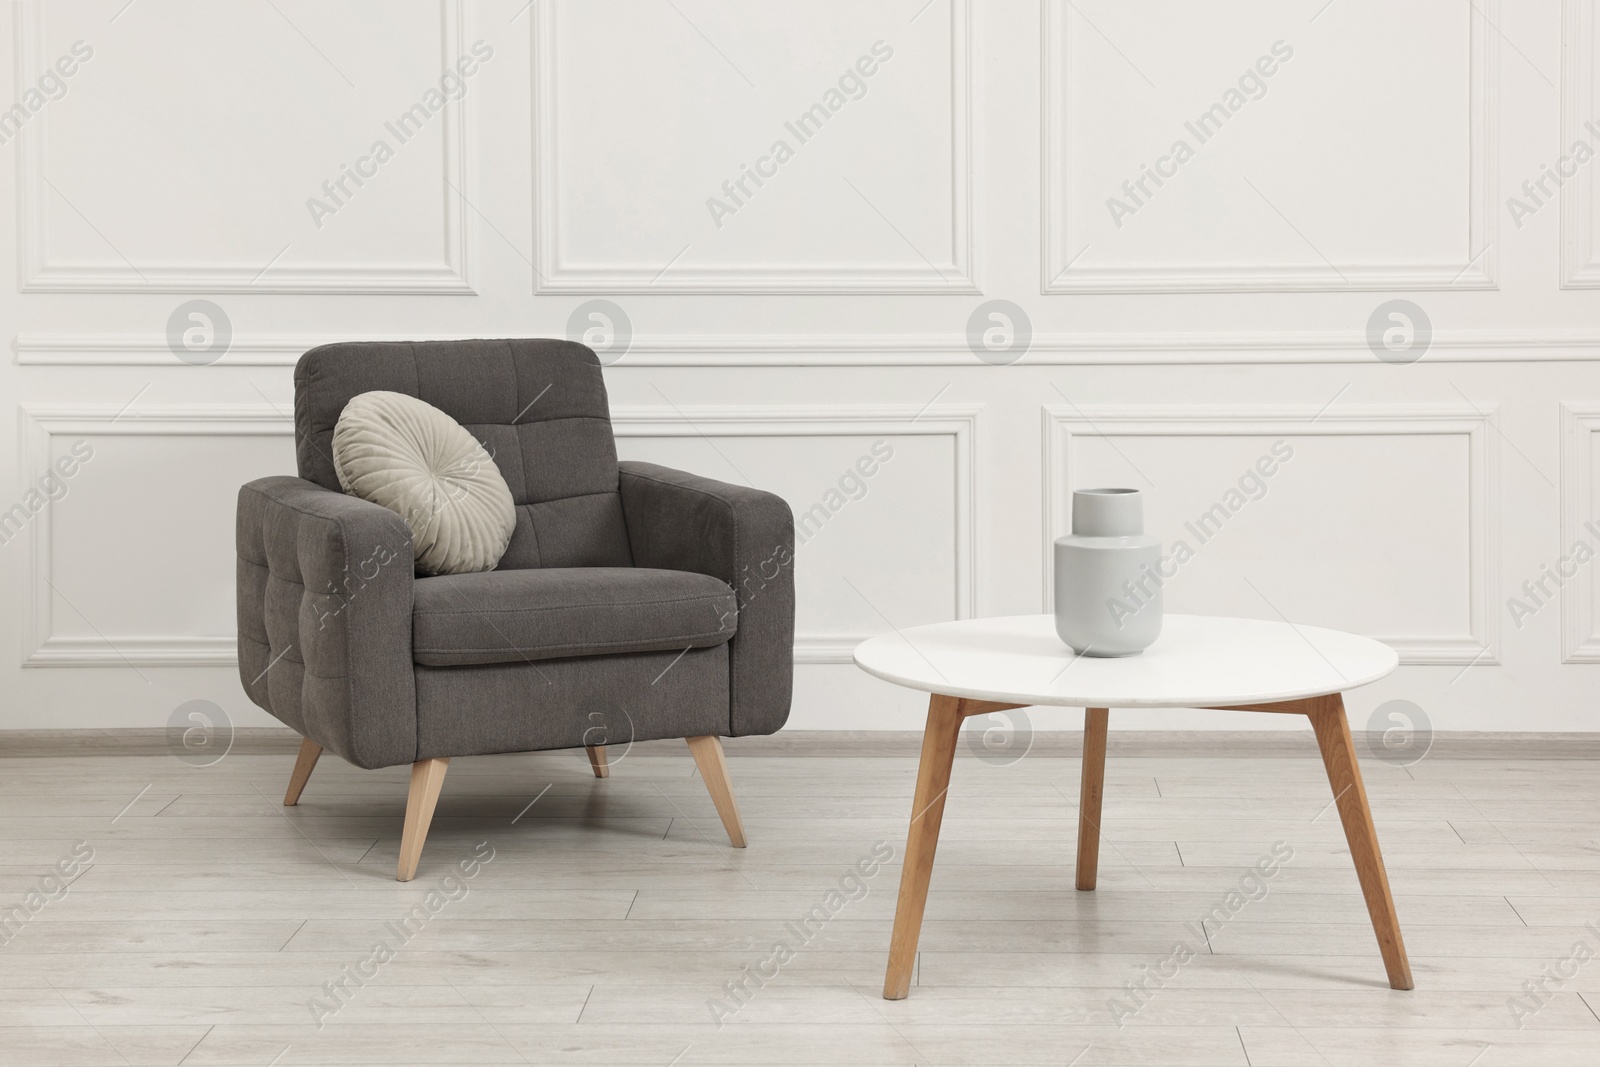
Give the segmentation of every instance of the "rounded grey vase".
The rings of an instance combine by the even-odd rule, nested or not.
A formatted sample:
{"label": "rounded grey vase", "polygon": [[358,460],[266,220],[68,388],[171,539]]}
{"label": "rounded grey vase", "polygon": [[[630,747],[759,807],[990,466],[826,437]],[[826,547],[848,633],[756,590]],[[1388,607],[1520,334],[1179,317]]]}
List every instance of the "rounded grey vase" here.
{"label": "rounded grey vase", "polygon": [[1093,657],[1135,656],[1153,643],[1160,634],[1164,614],[1159,569],[1162,542],[1144,534],[1142,494],[1136,489],[1102,488],[1073,491],[1070,534],[1054,541],[1054,598],[1057,635],[1078,654]]}

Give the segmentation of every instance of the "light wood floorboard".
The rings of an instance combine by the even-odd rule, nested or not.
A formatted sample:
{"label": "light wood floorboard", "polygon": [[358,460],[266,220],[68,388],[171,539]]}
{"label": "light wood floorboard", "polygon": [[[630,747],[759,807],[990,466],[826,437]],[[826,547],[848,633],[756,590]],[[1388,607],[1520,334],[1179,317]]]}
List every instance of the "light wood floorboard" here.
{"label": "light wood floorboard", "polygon": [[[1073,890],[1080,767],[1072,755],[1031,755],[1005,768],[957,755],[909,998],[890,1003],[879,996],[916,773],[916,756],[742,756],[730,742],[728,766],[750,844],[734,850],[688,752],[608,750],[611,777],[596,780],[583,751],[453,761],[414,883],[394,882],[409,767],[366,773],[326,755],[296,808],[280,804],[295,753],[233,754],[207,769],[149,754],[0,757],[0,917],[82,840],[95,855],[38,913],[0,937],[0,1067],[411,1064],[1125,1064],[1197,1067],[1516,1067],[1600,1064],[1600,962],[1587,961],[1524,1019],[1507,1002],[1583,942],[1600,951],[1600,762],[1557,759],[1429,759],[1410,767],[1362,764],[1417,988],[1390,990],[1325,777],[1314,752],[1293,756],[1107,757],[1098,889]],[[1230,916],[1217,917],[1250,868],[1281,840],[1294,856]],[[1194,957],[1128,1014],[1113,1002],[1182,943]],[[727,988],[768,957],[779,938],[795,944],[794,958],[738,1005]],[[386,938],[395,956],[340,998],[328,989]],[[881,842],[894,853],[868,877],[848,875]],[[802,942],[794,927],[816,908],[828,917]],[[494,857],[465,879],[459,864],[491,849]],[[390,925],[410,918],[416,927],[403,942]],[[338,1007],[317,1026],[315,1001]]]}

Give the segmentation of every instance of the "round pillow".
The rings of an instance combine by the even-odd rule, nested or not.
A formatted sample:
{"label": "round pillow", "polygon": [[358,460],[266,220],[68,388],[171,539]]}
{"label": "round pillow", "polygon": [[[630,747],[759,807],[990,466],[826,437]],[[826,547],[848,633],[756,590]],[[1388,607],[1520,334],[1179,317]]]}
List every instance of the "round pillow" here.
{"label": "round pillow", "polygon": [[411,529],[417,571],[433,575],[493,570],[506,549],[516,523],[512,493],[491,456],[473,435],[446,413],[417,398],[396,392],[376,391],[355,395],[342,411],[333,433],[333,461],[341,487],[348,493],[380,505],[402,516]]}

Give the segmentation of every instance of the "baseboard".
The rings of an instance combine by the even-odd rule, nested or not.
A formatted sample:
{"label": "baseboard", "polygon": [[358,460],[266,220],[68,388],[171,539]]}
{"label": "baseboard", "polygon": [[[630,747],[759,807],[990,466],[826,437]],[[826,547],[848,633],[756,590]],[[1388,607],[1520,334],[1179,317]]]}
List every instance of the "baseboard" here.
{"label": "baseboard", "polygon": [[[1260,731],[1110,731],[1107,755],[1124,758],[1173,758],[1192,756],[1215,758],[1317,758],[1318,752],[1312,733],[1309,729]],[[724,739],[728,757],[918,757],[922,735],[915,731],[788,731],[766,736]],[[1434,733],[1426,758],[1453,759],[1600,760],[1600,732],[1553,733],[1443,731]],[[0,758],[106,755],[148,756],[170,754],[167,730],[159,728],[0,731]],[[242,755],[293,755],[301,737],[289,728],[270,728],[236,728],[230,752]],[[1081,755],[1082,731],[1035,731],[1025,749],[1029,756],[1067,758]],[[634,755],[681,755],[687,751],[680,740],[640,741],[632,750]],[[1363,757],[1380,746],[1379,736],[1353,730],[1358,752]],[[958,747],[958,757],[975,757],[973,747]]]}
{"label": "baseboard", "polygon": [[[50,730],[0,730],[0,758],[31,757],[55,757],[89,755],[165,755],[173,752],[167,728],[123,728],[118,729]],[[230,753],[249,754],[296,753],[302,736],[288,727],[240,727],[234,729]]]}
{"label": "baseboard", "polygon": [[[1107,756],[1127,758],[1172,758],[1191,756],[1214,758],[1320,758],[1314,736],[1309,730],[1206,731],[1134,730],[1108,733]],[[729,756],[918,757],[922,735],[915,731],[785,731],[770,736],[725,739],[724,746]],[[1427,759],[1600,759],[1600,732],[1566,732],[1562,733],[1435,731]],[[1082,731],[1035,731],[1025,751],[1036,757],[1081,757]],[[1360,759],[1382,748],[1382,734],[1352,731]],[[964,745],[957,749],[958,758],[978,755],[974,748]]]}

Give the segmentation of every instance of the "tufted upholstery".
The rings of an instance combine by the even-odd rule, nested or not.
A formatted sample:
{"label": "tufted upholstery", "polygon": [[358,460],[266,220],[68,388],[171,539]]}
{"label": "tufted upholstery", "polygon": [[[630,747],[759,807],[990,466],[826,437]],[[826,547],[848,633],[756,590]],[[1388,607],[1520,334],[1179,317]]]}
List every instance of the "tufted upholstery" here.
{"label": "tufted upholstery", "polygon": [[332,460],[332,431],[348,400],[360,393],[383,389],[417,397],[454,417],[485,445],[511,488],[518,524],[498,568],[628,566],[633,564],[618,493],[618,465],[601,367],[594,353],[581,344],[557,339],[330,344],[305,353],[295,370],[297,464],[302,478],[340,492]]}
{"label": "tufted upholstery", "polygon": [[240,677],[250,698],[285,723],[359,766],[378,767],[415,760],[416,704],[411,645],[413,561],[409,528],[400,516],[380,506],[290,477],[273,477],[255,481],[240,489],[237,512],[237,615]]}
{"label": "tufted upholstery", "polygon": [[[648,463],[617,464],[600,364],[586,347],[563,340],[333,344],[307,352],[295,369],[298,476],[259,479],[240,490],[237,515],[239,669],[251,700],[317,744],[364,768],[432,758],[669,738],[771,733],[785,724],[791,697],[794,611],[792,514],[782,498]],[[454,416],[486,444],[511,488],[519,525],[496,572],[456,577],[485,588],[437,584],[435,601],[484,609],[469,615],[424,608],[440,578],[416,579],[410,534],[399,514],[341,492],[330,458],[332,429],[350,396],[387,389],[418,397]],[[589,653],[543,658],[562,642]],[[707,619],[668,617],[668,602]],[[563,605],[582,609],[552,626]]]}
{"label": "tufted upholstery", "polygon": [[629,532],[636,549],[636,566],[691,571],[717,577],[733,586],[737,599],[737,634],[730,643],[730,732],[732,736],[775,733],[787,720],[792,689],[795,599],[793,576],[794,531],[792,513],[784,500],[761,490],[728,484],[650,463],[631,461],[621,464],[621,489]]}

